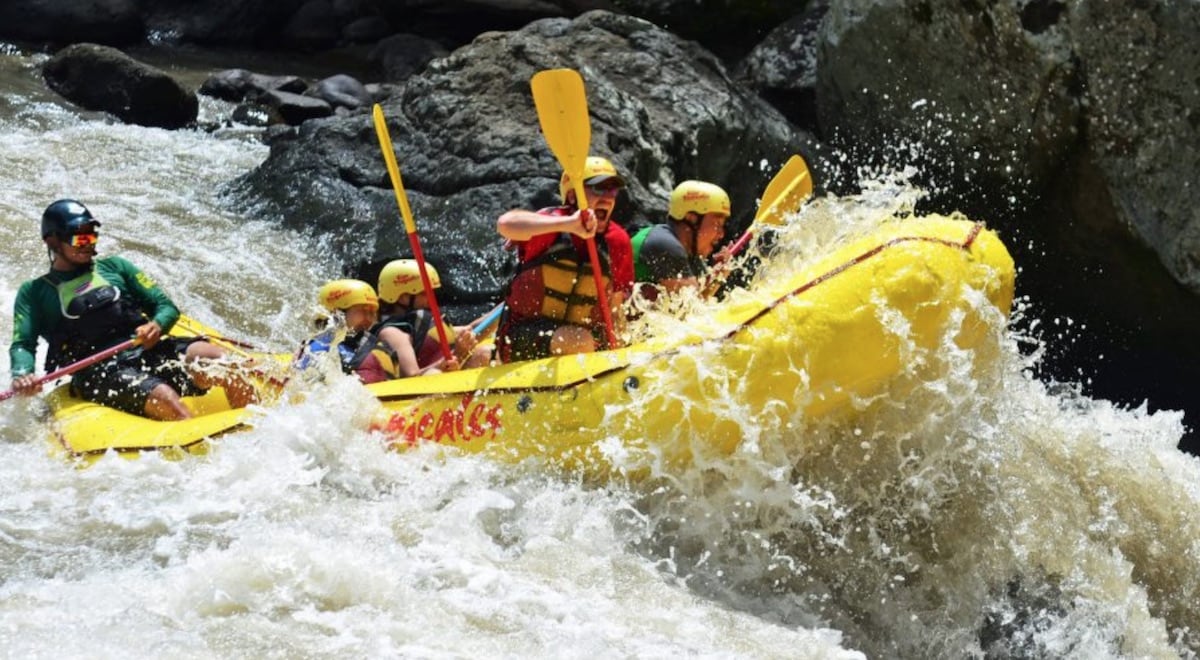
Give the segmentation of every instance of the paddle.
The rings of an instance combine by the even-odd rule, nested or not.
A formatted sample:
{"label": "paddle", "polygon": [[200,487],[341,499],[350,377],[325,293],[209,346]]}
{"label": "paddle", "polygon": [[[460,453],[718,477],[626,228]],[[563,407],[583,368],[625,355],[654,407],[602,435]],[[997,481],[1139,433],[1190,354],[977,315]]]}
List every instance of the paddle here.
{"label": "paddle", "polygon": [[778,225],[782,223],[782,213],[794,210],[812,193],[813,185],[806,163],[799,155],[793,155],[773,178],[765,189],[756,215],[750,226],[730,249],[730,256],[738,254],[750,240],[755,226],[762,222]]}
{"label": "paddle", "polygon": [[424,290],[427,296],[440,343],[443,356],[446,360],[450,360],[452,355],[440,311],[428,273],[414,222],[402,181],[394,150],[381,106],[375,103],[373,110],[374,124],[380,145],[413,253],[418,265]]}
{"label": "paddle", "polygon": [[503,302],[499,304],[480,320],[478,324],[472,329],[473,334],[478,337],[487,333],[490,326],[498,320],[502,314],[505,308],[505,304]]}
{"label": "paddle", "polygon": [[[578,208],[583,212],[588,211],[582,176],[590,148],[590,123],[583,81],[579,73],[571,69],[540,70],[531,80],[532,92],[543,134],[554,155],[573,184]],[[586,240],[591,267],[597,286],[597,299],[605,325],[608,347],[615,348],[617,343],[606,292],[601,281],[601,268],[594,237]]]}
{"label": "paddle", "polygon": [[[64,376],[72,374],[87,367],[109,358],[140,343],[140,339],[134,338],[104,350],[47,374],[35,380],[35,384],[39,387],[48,382]],[[16,390],[8,390],[0,393],[0,401],[6,400],[15,396]]]}

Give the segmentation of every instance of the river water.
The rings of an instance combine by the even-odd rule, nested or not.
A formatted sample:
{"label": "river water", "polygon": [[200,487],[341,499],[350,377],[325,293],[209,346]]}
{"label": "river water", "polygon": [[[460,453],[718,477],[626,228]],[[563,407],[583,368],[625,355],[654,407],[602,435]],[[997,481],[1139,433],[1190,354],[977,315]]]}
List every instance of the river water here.
{"label": "river water", "polygon": [[[528,463],[507,466],[479,457],[445,456],[428,447],[396,454],[363,428],[375,402],[352,379],[333,379],[298,402],[264,411],[255,429],[219,441],[208,457],[172,462],[153,454],[132,462],[108,457],[83,471],[49,454],[46,422],[36,400],[6,401],[0,408],[0,653],[7,657],[339,658],[344,657],[749,658],[1196,657],[1200,636],[1200,461],[1175,449],[1183,433],[1181,413],[1124,409],[1030,377],[1039,355],[1070,339],[1070,327],[1037,328],[1022,311],[1038,301],[1019,300],[1012,325],[995,329],[998,352],[986,358],[952,351],[921,357],[922,374],[905,374],[851,418],[764,428],[751,417],[738,418],[747,439],[735,456],[636,483],[598,483]],[[47,266],[37,229],[41,208],[61,195],[81,198],[103,221],[101,254],[122,253],[158,279],[187,314],[267,350],[289,350],[302,337],[314,290],[338,270],[312,241],[264,222],[248,222],[222,193],[227,182],[261,162],[268,151],[247,132],[164,131],[122,125],[58,102],[40,83],[37,57],[0,47],[0,333],[9,337],[15,289]],[[916,195],[903,185],[880,182],[859,198],[818,200],[783,238],[795,260],[838,233],[859,231]],[[202,118],[220,120],[231,108],[204,99]],[[0,383],[7,387],[8,355],[0,355]]]}

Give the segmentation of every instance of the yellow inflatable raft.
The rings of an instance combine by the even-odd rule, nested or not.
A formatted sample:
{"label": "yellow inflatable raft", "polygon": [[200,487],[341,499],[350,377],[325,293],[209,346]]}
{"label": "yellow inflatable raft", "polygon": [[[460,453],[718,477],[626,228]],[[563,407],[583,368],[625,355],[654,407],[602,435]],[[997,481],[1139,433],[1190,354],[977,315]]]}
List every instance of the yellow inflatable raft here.
{"label": "yellow inflatable raft", "polygon": [[[383,405],[375,425],[399,446],[434,442],[513,461],[536,457],[567,466],[604,471],[632,452],[648,451],[665,463],[692,460],[697,452],[730,453],[743,440],[738,418],[785,423],[796,414],[812,419],[853,411],[852,400],[876,393],[904,368],[906,357],[920,349],[936,350],[948,338],[961,349],[971,349],[992,336],[996,319],[1007,319],[1014,291],[1014,263],[997,235],[978,224],[958,219],[933,216],[889,224],[776,281],[761,281],[733,296],[705,319],[690,320],[688,335],[655,339],[620,349],[379,383],[368,386]],[[59,390],[52,398],[61,446],[78,457],[112,448],[121,452],[163,448],[190,449],[206,437],[233,430],[251,421],[249,412],[222,410],[225,398],[218,391],[188,404],[203,415],[185,422],[152,422],[81,402]]]}

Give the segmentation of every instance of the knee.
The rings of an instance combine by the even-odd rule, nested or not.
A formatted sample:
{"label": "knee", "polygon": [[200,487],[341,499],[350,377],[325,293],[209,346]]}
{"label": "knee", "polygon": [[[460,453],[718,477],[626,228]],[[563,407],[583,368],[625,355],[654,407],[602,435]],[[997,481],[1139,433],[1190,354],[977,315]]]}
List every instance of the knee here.
{"label": "knee", "polygon": [[178,393],[169,385],[165,383],[159,383],[149,393],[144,407],[144,411],[147,417],[160,420],[174,420],[191,418],[191,413],[183,403]]}
{"label": "knee", "polygon": [[225,350],[216,345],[206,341],[196,341],[188,345],[185,354],[185,358],[189,361],[193,361],[197,359],[217,359],[225,356]]}
{"label": "knee", "polygon": [[560,355],[591,352],[595,351],[595,342],[590,330],[579,326],[564,326],[557,329],[551,339],[551,355]]}

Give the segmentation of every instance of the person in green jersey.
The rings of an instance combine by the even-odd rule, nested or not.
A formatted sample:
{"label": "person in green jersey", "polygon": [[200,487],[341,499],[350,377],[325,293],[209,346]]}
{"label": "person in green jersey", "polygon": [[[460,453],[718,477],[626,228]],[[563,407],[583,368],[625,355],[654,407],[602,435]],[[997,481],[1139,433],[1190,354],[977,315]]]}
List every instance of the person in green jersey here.
{"label": "person in green jersey", "polygon": [[721,187],[703,181],[689,180],[680,183],[672,192],[668,214],[668,222],[648,227],[637,233],[632,240],[635,275],[641,295],[653,302],[660,293],[673,294],[686,287],[701,288],[703,296],[711,295],[710,287],[720,281],[713,277],[707,262],[710,258],[722,263],[728,260],[728,255],[714,255],[715,248],[723,237],[725,224],[730,215],[731,206],[728,194]]}
{"label": "person in green jersey", "polygon": [[47,341],[46,371],[51,371],[136,337],[140,343],[132,348],[75,373],[71,381],[74,392],[86,400],[158,420],[174,420],[192,417],[180,396],[198,394],[217,384],[224,387],[231,406],[242,407],[254,401],[254,387],[236,375],[209,375],[203,368],[206,363],[225,357],[225,350],[199,338],[164,337],[181,315],[177,307],[146,273],[119,256],[96,258],[99,222],[78,200],[60,199],[49,205],[42,215],[42,235],[50,256],[50,272],[21,284],[14,303],[13,340],[9,350],[14,391],[29,396],[40,390],[34,372],[38,337]]}

